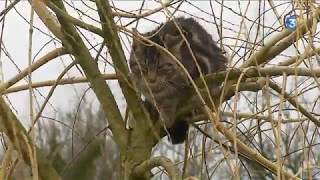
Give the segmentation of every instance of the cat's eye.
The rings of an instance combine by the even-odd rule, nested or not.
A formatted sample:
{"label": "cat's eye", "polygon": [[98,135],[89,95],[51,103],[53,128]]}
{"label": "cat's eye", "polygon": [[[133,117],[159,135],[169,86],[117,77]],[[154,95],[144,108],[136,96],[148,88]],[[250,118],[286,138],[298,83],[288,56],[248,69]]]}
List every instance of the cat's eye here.
{"label": "cat's eye", "polygon": [[159,66],[159,69],[164,71],[167,70],[172,70],[173,69],[173,65],[168,63],[166,64],[162,64],[164,65]]}
{"label": "cat's eye", "polygon": [[138,64],[133,64],[133,66],[132,64],[130,68],[132,72],[132,73],[136,74],[140,74],[141,72],[144,73],[146,72],[146,70],[143,66],[141,67],[140,68]]}

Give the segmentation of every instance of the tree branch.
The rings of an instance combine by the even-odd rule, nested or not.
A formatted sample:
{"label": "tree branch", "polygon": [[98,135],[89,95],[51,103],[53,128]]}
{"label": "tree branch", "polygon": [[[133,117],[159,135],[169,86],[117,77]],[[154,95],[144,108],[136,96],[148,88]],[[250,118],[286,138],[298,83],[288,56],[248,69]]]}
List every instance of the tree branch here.
{"label": "tree branch", "polygon": [[60,25],[57,20],[47,9],[45,4],[43,0],[32,0],[31,3],[32,6],[35,11],[41,20],[46,26],[54,35],[60,39],[62,38],[62,34]]}
{"label": "tree branch", "polygon": [[[75,84],[80,83],[88,83],[88,79],[85,77],[74,77],[70,78],[64,78],[58,81],[58,82],[55,80],[51,80],[39,82],[35,82],[31,84],[32,89],[33,88],[36,88],[52,86],[57,83],[59,85]],[[3,94],[7,94],[21,91],[26,90],[28,90],[29,86],[29,84],[26,84],[22,85],[16,86],[9,88],[3,92]],[[104,80],[115,80],[119,78],[114,74],[103,74],[101,75]]]}
{"label": "tree branch", "polygon": [[[130,132],[128,138],[128,143],[126,149],[124,148],[122,159],[124,171],[123,170],[125,179],[131,177],[131,174],[133,166],[132,161],[139,164],[151,157],[151,151],[154,144],[155,139],[156,135],[155,130],[153,130],[152,122],[149,117],[147,113],[142,105],[142,101],[140,96],[133,87],[128,75],[129,73],[128,67],[124,53],[119,39],[117,27],[114,22],[112,12],[109,1],[101,0],[96,0],[96,4],[101,22],[105,41],[113,61],[115,70],[118,77],[118,81],[127,104],[130,111],[133,117],[132,121],[134,120],[137,128],[133,128]],[[143,176],[138,177],[134,179],[140,179],[144,178],[150,174],[148,172],[144,172]]]}
{"label": "tree branch", "polygon": [[309,57],[311,57],[320,53],[320,48],[313,49],[311,48],[306,48],[305,52],[303,54],[299,55],[296,56],[279,63],[278,65],[281,66],[288,66],[293,64],[298,65],[305,59]]}
{"label": "tree branch", "polygon": [[[231,142],[232,146],[236,144],[238,151],[242,153],[242,154],[255,161],[270,171],[275,174],[277,174],[278,166],[270,161],[264,157],[258,152],[249,147],[236,137],[234,133],[224,127],[222,123],[219,120],[219,118],[212,117],[209,119],[213,120],[212,122],[214,127],[221,133]],[[286,178],[287,179],[297,180],[300,178],[298,178],[294,175],[286,170],[282,167],[280,167],[281,174],[283,174]]]}
{"label": "tree branch", "polygon": [[[294,97],[290,96],[289,94],[285,92],[283,95],[285,99],[286,99],[300,112],[305,116],[311,120],[316,126],[320,127],[320,120],[317,119],[310,113],[301,105],[296,101]],[[282,89],[276,84],[275,83],[270,81],[269,84],[270,87],[278,93],[280,94],[282,93]]]}
{"label": "tree branch", "polygon": [[[287,29],[285,29],[277,35],[275,36],[271,39],[266,42],[265,46],[258,50],[246,61],[240,66],[243,68],[251,66],[257,66],[263,63],[266,63],[272,59],[290,46],[295,42],[302,38],[303,36],[309,29],[312,26],[313,18],[309,18],[309,19],[302,21],[293,32]],[[320,12],[320,8],[317,8],[316,11],[315,16],[319,16]],[[319,22],[319,18],[318,17],[317,22]]]}
{"label": "tree branch", "polygon": [[[248,78],[261,77],[265,77],[269,76],[271,77],[282,76],[284,72],[285,73],[289,76],[301,76],[316,77],[320,77],[320,68],[313,68],[312,70],[309,68],[288,67],[278,66],[273,66],[271,67],[265,67],[261,68],[257,67],[252,67],[249,69],[233,69],[226,71],[222,71],[214,74],[210,74],[205,77],[207,83],[209,84],[220,83],[226,80],[235,80],[233,81],[238,80],[239,76],[244,73],[243,81],[244,80]],[[201,87],[203,87],[203,85],[201,85],[201,81],[196,80],[197,84]],[[232,86],[231,83],[230,86]]]}
{"label": "tree branch", "polygon": [[[102,106],[105,113],[115,140],[121,149],[125,149],[127,142],[127,137],[128,133],[126,129],[125,130],[125,125],[111,90],[102,77],[98,67],[78,33],[74,26],[63,17],[57,14],[58,19],[61,25],[62,30],[62,34],[58,36],[61,40],[70,53],[72,53],[84,71],[85,74]],[[58,7],[64,11],[66,11],[64,5],[62,1],[50,1],[46,3],[54,3]]]}
{"label": "tree branch", "polygon": [[111,13],[111,8],[108,1],[97,0],[96,1],[101,22],[105,40],[115,66],[116,73],[119,78],[119,83],[122,91],[128,104],[129,109],[131,110],[134,117],[139,125],[139,128],[143,128],[145,127],[141,124],[145,124],[146,120],[150,122],[143,109],[142,106],[141,100],[137,93],[130,84],[132,84],[128,78],[129,71],[127,65],[126,60],[117,32],[116,26],[113,20],[113,17]]}
{"label": "tree branch", "polygon": [[181,174],[176,166],[171,160],[166,157],[162,156],[157,156],[159,157],[154,157],[143,162],[139,165],[134,168],[133,171],[133,175],[136,176],[140,176],[144,174],[146,172],[150,171],[152,168],[160,166],[163,167],[168,174],[169,178],[173,180],[177,180],[179,179],[179,175]]}
{"label": "tree branch", "polygon": [[[243,122],[248,119],[254,119],[263,120],[269,122],[278,122],[278,120],[274,119],[270,119],[270,117],[262,115],[257,115],[260,113],[251,114],[253,113],[248,113],[238,112],[240,113],[236,113],[236,117],[240,119],[245,119],[238,122],[239,123]],[[201,121],[208,121],[208,116],[204,114],[201,114],[197,115],[189,121],[187,122],[191,123],[195,123]],[[282,120],[283,125],[284,124],[289,123],[299,123],[310,119],[308,118],[297,118],[293,119],[286,119]],[[220,112],[221,116],[224,117],[234,117],[234,113],[232,112]]]}
{"label": "tree branch", "polygon": [[52,3],[47,3],[48,7],[53,10],[56,14],[62,17],[67,21],[82,28],[92,32],[101,36],[102,37],[103,37],[103,33],[101,29],[92,25],[86,23],[68,14],[64,11]]}
{"label": "tree branch", "polygon": [[55,58],[68,53],[65,48],[61,47],[53,50],[42,57],[30,66],[23,70],[18,74],[6,82],[0,84],[0,94],[2,94],[2,90],[3,91],[10,87],[22,79],[27,76],[29,71],[33,72],[34,71],[51,60],[55,59]]}
{"label": "tree branch", "polygon": [[[316,77],[320,77],[320,68],[316,68],[312,70],[308,68],[280,67],[268,67],[259,69],[259,73],[257,70],[248,70],[246,73],[246,78],[251,78],[258,77],[262,75],[261,77],[266,76],[274,77],[278,76],[283,75],[283,72],[290,76],[299,76]],[[18,76],[24,76],[22,75],[18,75],[0,86],[0,89],[4,88],[3,94],[13,93],[20,91],[27,90],[29,84],[27,84],[11,87],[5,84],[14,84],[18,81],[13,79],[19,79]],[[58,85],[75,84],[88,82],[88,79],[85,77],[73,77],[71,78],[67,78],[61,79],[58,83]],[[208,75],[205,78],[207,83],[209,84],[213,82],[223,82],[227,73],[226,71]],[[248,82],[248,83],[240,85],[240,91],[257,91],[258,84],[253,82],[252,83]],[[31,84],[32,88],[36,88],[50,86],[54,85],[56,81],[54,80],[50,80],[46,81],[40,82],[35,82]],[[233,69],[229,70],[229,74],[228,79],[236,79],[242,73],[242,69]],[[119,77],[115,74],[100,74],[104,80],[115,80]],[[235,85],[233,85],[230,92],[233,92],[235,89]],[[28,70],[26,69],[21,72],[21,73]],[[201,81],[196,83],[200,85]]]}

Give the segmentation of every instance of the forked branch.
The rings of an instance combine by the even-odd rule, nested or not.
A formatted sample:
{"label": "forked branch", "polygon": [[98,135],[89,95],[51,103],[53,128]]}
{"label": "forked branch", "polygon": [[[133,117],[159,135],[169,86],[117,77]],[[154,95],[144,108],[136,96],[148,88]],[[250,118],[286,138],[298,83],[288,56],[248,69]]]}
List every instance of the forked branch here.
{"label": "forked branch", "polygon": [[135,175],[139,176],[145,173],[146,172],[151,171],[152,168],[157,167],[163,167],[168,174],[169,178],[173,180],[177,180],[179,179],[179,175],[181,175],[181,174],[174,163],[169,159],[167,157],[161,156],[157,156],[159,157],[154,157],[143,162],[139,165],[134,168],[133,171],[133,175]]}

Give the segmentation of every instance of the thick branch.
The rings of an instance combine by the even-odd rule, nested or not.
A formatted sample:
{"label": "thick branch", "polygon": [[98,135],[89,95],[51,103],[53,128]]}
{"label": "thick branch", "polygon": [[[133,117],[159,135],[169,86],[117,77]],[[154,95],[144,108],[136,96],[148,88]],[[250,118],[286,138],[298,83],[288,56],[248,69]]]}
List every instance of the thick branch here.
{"label": "thick branch", "polygon": [[[264,76],[274,77],[283,75],[284,72],[289,76],[301,76],[316,77],[320,77],[320,68],[316,68],[312,70],[308,68],[301,68],[279,67],[269,67],[265,68],[261,68],[258,73],[258,71],[253,69],[246,72],[246,78]],[[89,82],[86,77],[73,77],[69,78],[62,79],[57,83],[60,85],[73,84]],[[206,81],[210,86],[210,82],[223,82],[227,73],[226,71],[225,71],[214,74],[206,75]],[[240,91],[254,91],[256,92],[259,87],[258,83],[249,83],[245,84],[240,84]],[[27,90],[30,84],[25,84],[23,85],[15,86],[7,89],[2,93],[5,94],[12,93],[20,91]],[[54,85],[56,81],[54,80],[50,80],[46,81],[40,82],[35,82],[31,84],[32,88],[36,88],[50,86]],[[228,79],[237,79],[242,72],[242,69],[232,69],[229,73]],[[102,78],[106,80],[114,80],[118,79],[117,74],[101,74]],[[16,76],[7,82],[16,82]],[[230,92],[235,91],[235,85],[233,85]],[[11,87],[6,85],[1,85],[5,87]],[[27,70],[26,68],[23,72]]]}
{"label": "thick branch", "polygon": [[48,3],[48,7],[53,10],[56,14],[62,17],[67,21],[76,25],[82,28],[92,32],[101,36],[103,36],[103,33],[101,29],[92,25],[86,23],[68,14],[64,11],[62,10],[52,3]]}
{"label": "thick branch", "polygon": [[57,20],[47,9],[45,4],[43,0],[32,0],[31,3],[33,8],[41,20],[46,26],[54,35],[60,39],[62,38],[62,34],[60,25]]}
{"label": "thick branch", "polygon": [[[128,74],[129,72],[124,53],[117,33],[117,29],[113,19],[111,8],[108,1],[97,0],[97,5],[105,40],[115,66],[116,73],[119,78],[119,83],[122,91],[128,104],[128,106],[137,122],[138,123],[138,127],[143,128],[145,123],[148,119],[142,107],[141,101],[139,97],[136,92],[131,85],[129,78]],[[139,124],[140,122],[143,124]]]}
{"label": "thick branch", "polygon": [[[130,132],[128,139],[127,149],[124,149],[125,151],[122,158],[124,170],[123,178],[131,177],[132,167],[132,161],[138,164],[140,164],[151,156],[151,151],[154,144],[154,139],[151,121],[149,117],[143,108],[141,99],[133,87],[128,75],[129,72],[124,53],[118,35],[117,27],[114,22],[111,8],[108,1],[100,0],[96,0],[96,4],[98,9],[99,16],[101,21],[105,41],[113,61],[115,68],[116,73],[118,77],[118,81],[130,111],[131,112],[136,125]],[[133,179],[148,179],[149,173],[144,171],[144,175]]]}
{"label": "thick branch", "polygon": [[[84,71],[91,85],[105,112],[110,128],[114,135],[114,139],[120,147],[120,149],[124,149],[126,145],[127,141],[127,133],[124,122],[122,118],[116,102],[112,93],[109,87],[106,83],[102,77],[98,67],[81,38],[77,32],[74,26],[62,17],[57,14],[58,19],[61,25],[62,33],[61,40],[70,53],[72,53],[75,57]],[[52,3],[54,2],[56,6],[65,11],[65,9],[62,1],[51,1],[47,3]]]}
{"label": "thick branch", "polygon": [[[285,29],[277,35],[275,36],[271,39],[266,42],[265,46],[258,50],[246,61],[240,66],[244,68],[251,66],[256,66],[261,64],[266,63],[272,59],[290,46],[295,42],[302,38],[303,36],[309,29],[312,25],[312,18],[308,18],[310,19],[305,20],[299,24],[295,31],[291,31],[287,29]],[[320,12],[320,8],[317,8],[316,11],[315,16],[319,16]],[[318,17],[317,22],[320,21]]]}
{"label": "thick branch", "polygon": [[158,156],[160,157],[154,157],[145,161],[136,167],[134,168],[133,173],[134,176],[140,176],[144,174],[146,172],[150,171],[152,168],[160,166],[164,168],[171,180],[178,180],[179,175],[181,174],[175,164],[169,159],[163,156]]}
{"label": "thick branch", "polygon": [[[244,73],[243,81],[247,78],[262,77],[267,77],[267,76],[271,77],[282,76],[284,72],[287,76],[301,76],[316,77],[320,77],[320,68],[313,68],[312,70],[308,68],[285,67],[279,66],[274,66],[272,67],[265,67],[263,68],[253,67],[249,69],[232,69],[228,71],[223,71],[213,74],[208,75],[205,77],[206,81],[209,85],[210,87],[210,84],[219,83],[223,82],[225,79],[230,80],[238,80],[239,76]],[[201,83],[202,82],[197,80],[197,84],[199,84],[201,88],[202,87]],[[229,86],[232,88],[232,85]]]}

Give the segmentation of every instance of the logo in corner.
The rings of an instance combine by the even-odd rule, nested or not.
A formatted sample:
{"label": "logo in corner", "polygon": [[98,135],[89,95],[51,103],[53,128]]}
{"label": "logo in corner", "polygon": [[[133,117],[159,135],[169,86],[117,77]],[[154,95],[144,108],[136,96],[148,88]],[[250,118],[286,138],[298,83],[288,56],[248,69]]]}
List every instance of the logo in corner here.
{"label": "logo in corner", "polygon": [[284,24],[287,29],[292,30],[292,31],[296,29],[297,25],[297,16],[295,15],[287,15],[289,16],[285,16],[284,19]]}

